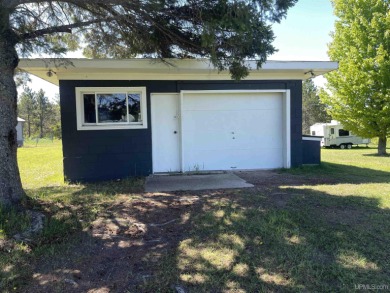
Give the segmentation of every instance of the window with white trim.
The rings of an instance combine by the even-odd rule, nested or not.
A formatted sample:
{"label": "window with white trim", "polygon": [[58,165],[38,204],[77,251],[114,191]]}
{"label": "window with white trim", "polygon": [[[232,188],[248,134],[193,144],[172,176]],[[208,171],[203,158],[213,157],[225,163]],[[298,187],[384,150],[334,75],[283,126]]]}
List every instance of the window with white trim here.
{"label": "window with white trim", "polygon": [[146,90],[146,87],[76,87],[76,97],[77,127],[78,130],[96,130],[119,129],[128,129],[147,128]]}

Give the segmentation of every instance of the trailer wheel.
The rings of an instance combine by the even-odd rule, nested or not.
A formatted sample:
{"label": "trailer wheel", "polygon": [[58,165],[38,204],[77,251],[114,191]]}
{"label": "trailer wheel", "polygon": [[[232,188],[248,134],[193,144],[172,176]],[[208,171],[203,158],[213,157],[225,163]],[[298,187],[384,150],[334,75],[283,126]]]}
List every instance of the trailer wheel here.
{"label": "trailer wheel", "polygon": [[352,149],[352,144],[347,144],[347,148],[350,149]]}
{"label": "trailer wheel", "polygon": [[338,147],[341,149],[345,149],[346,148],[345,144],[342,144]]}

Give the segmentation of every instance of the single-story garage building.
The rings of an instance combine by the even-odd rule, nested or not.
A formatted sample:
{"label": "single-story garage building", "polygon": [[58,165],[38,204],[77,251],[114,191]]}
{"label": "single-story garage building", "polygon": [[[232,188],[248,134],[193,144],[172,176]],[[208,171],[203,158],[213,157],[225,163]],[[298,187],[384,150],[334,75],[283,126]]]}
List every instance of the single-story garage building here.
{"label": "single-story garage building", "polygon": [[301,62],[267,61],[260,70],[256,70],[255,62],[248,62],[252,69],[249,76],[245,80],[238,82],[231,80],[229,73],[216,71],[208,60],[165,60],[171,65],[151,59],[114,60],[110,59],[69,59],[57,67],[53,60],[25,59],[20,62],[19,68],[59,86],[60,90],[64,167],[65,178],[70,181],[91,181],[122,178],[130,176],[142,176],[154,173],[223,170],[243,170],[288,168],[310,163],[310,154],[303,152],[305,141],[302,137],[302,80],[334,70],[338,67],[336,62]]}

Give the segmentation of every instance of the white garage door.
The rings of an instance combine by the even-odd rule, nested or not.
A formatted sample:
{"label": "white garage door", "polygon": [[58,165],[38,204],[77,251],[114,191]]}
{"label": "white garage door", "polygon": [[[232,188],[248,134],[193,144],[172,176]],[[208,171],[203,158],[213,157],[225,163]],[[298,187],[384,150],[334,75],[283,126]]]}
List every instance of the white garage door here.
{"label": "white garage door", "polygon": [[182,106],[182,163],[183,171],[254,169],[280,168],[284,166],[283,149],[284,151],[283,93],[278,93],[238,92],[222,93],[191,93],[183,93]]}

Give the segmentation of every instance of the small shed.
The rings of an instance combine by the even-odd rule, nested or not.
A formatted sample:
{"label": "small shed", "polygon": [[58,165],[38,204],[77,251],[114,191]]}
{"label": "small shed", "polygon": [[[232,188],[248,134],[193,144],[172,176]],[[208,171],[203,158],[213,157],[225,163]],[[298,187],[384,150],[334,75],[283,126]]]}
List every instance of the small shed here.
{"label": "small shed", "polygon": [[22,147],[24,142],[23,129],[23,128],[25,121],[24,119],[17,117],[17,121],[18,121],[16,128],[17,134],[17,141],[18,147]]}
{"label": "small shed", "polygon": [[323,137],[321,136],[315,136],[303,135],[302,138],[302,165],[317,165],[321,163],[321,141]]}

